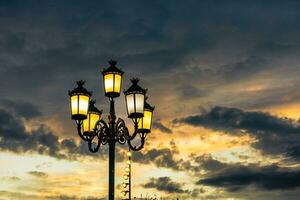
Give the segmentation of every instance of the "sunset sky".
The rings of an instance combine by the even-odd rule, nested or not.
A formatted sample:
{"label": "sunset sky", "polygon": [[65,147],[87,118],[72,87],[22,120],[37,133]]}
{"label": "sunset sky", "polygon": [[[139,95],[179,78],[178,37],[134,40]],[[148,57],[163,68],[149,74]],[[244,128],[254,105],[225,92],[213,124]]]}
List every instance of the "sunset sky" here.
{"label": "sunset sky", "polygon": [[[97,107],[104,110],[103,119],[107,120],[109,101],[103,94],[102,71],[110,59],[118,60],[118,67],[125,71],[122,91],[130,85],[130,78],[140,77],[140,85],[148,89],[149,103],[155,106],[153,128],[142,151],[133,153],[132,176],[132,196],[157,196],[165,199],[206,200],[214,199],[221,200],[297,200],[300,194],[300,1],[220,1],[180,0],[84,1],[71,0],[57,1],[32,1],[0,0],[0,200],[89,199],[107,200],[108,186],[108,147],[103,145],[97,154],[89,153],[87,144],[81,141],[77,134],[75,122],[71,120],[68,91],[73,89],[77,80],[85,80],[87,89],[92,90]],[[116,145],[116,199],[120,199],[122,178],[124,171],[127,145]],[[124,94],[116,99],[116,115],[124,119],[132,131],[132,122],[127,118]]]}

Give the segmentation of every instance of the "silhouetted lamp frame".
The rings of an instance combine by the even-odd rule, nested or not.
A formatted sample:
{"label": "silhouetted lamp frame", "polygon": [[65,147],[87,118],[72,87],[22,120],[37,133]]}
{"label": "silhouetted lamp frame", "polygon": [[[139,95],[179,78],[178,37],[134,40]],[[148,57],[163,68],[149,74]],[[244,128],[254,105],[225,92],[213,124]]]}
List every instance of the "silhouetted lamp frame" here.
{"label": "silhouetted lamp frame", "polygon": [[[121,92],[122,82],[124,72],[116,67],[117,62],[113,60],[109,61],[110,66],[102,71],[104,90],[105,96],[109,98],[110,104],[110,110],[107,123],[101,118],[102,112],[95,107],[95,101],[91,100],[92,92],[87,91],[83,86],[85,81],[77,81],[77,88],[69,92],[71,104],[71,111],[72,119],[76,121],[78,134],[82,139],[88,143],[89,150],[94,153],[98,151],[101,145],[109,144],[109,200],[114,200],[114,185],[115,163],[115,143],[123,144],[127,143],[131,151],[140,151],[144,146],[147,134],[151,132],[151,125],[146,129],[139,129],[138,124],[140,120],[143,120],[144,112],[151,110],[151,124],[152,122],[152,115],[154,108],[144,101],[147,90],[139,86],[139,79],[131,79],[132,85],[126,90],[124,90],[128,118],[131,118],[134,124],[134,130],[131,135],[123,119],[119,118],[116,121],[114,102],[114,98],[119,97]],[[93,113],[93,114],[99,115],[99,120],[95,123],[95,127],[87,131],[83,131],[83,125],[85,121],[89,119],[88,115]],[[86,100],[88,98],[89,101],[88,108],[85,107],[81,108],[80,105],[80,97]],[[140,138],[140,142],[139,146],[132,145],[132,141],[138,137]],[[73,113],[74,109],[74,106],[78,106],[77,113]],[[78,99],[75,103],[71,101],[74,101],[76,94]],[[126,98],[130,95],[135,98]],[[81,109],[81,113],[79,113],[80,107]]]}

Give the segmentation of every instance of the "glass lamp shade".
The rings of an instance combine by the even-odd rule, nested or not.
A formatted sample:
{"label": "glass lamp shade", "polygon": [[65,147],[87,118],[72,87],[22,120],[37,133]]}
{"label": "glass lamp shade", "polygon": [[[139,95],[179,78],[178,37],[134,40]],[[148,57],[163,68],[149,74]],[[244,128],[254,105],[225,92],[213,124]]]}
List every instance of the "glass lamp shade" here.
{"label": "glass lamp shade", "polygon": [[83,86],[85,82],[83,81],[78,81],[77,83],[78,87],[71,91],[69,91],[69,92],[71,107],[71,115],[73,120],[83,120],[87,118],[87,116],[89,105],[90,98],[92,93],[87,91]]}
{"label": "glass lamp shade", "polygon": [[109,61],[110,66],[102,71],[104,88],[105,96],[113,98],[113,97],[117,97],[120,96],[122,79],[122,76],[124,72],[119,69],[115,66],[118,63],[115,61],[111,61],[113,60]]}
{"label": "glass lamp shade", "polygon": [[98,110],[95,106],[95,101],[91,100],[89,104],[89,108],[88,112],[87,117],[84,121],[83,119],[83,123],[82,130],[83,128],[83,133],[92,132],[93,132],[94,129],[97,123],[101,118],[102,111]]}
{"label": "glass lamp shade", "polygon": [[144,113],[144,106],[145,96],[146,90],[142,88],[138,85],[139,79],[133,79],[131,80],[132,84],[126,91],[124,91],[126,103],[127,110],[128,116],[129,118],[133,118],[135,119],[143,117]]}
{"label": "glass lamp shade", "polygon": [[144,111],[144,115],[140,120],[139,118],[138,125],[138,132],[143,133],[150,133],[151,131],[152,119],[153,115],[154,107],[150,106],[147,102],[145,102]]}

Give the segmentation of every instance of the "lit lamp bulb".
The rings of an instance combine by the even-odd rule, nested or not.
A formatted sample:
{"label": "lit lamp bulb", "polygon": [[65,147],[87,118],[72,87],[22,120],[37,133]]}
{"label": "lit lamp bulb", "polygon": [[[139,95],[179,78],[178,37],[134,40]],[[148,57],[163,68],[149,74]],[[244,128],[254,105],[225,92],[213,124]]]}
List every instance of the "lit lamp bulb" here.
{"label": "lit lamp bulb", "polygon": [[144,116],[144,103],[146,90],[142,88],[138,85],[139,79],[131,79],[132,84],[128,89],[124,91],[127,109],[128,117],[133,119],[135,121]]}
{"label": "lit lamp bulb", "polygon": [[87,114],[87,119],[83,120],[83,131],[84,133],[93,132],[94,129],[97,123],[101,118],[102,111],[98,110],[95,106],[95,101],[93,100],[91,100],[89,104],[88,115]]}
{"label": "lit lamp bulb", "polygon": [[83,86],[85,82],[83,81],[79,81],[77,82],[77,86],[74,90],[70,91],[69,92],[71,107],[71,111],[72,119],[75,120],[83,120],[87,118],[88,111],[90,99],[92,93],[86,90]]}
{"label": "lit lamp bulb", "polygon": [[104,84],[104,88],[105,96],[113,98],[114,97],[118,97],[120,94],[121,90],[122,76],[124,72],[118,68],[116,66],[117,62],[112,60],[110,61],[109,62],[110,66],[108,68],[103,70],[102,72]]}
{"label": "lit lamp bulb", "polygon": [[[138,122],[138,132],[141,133],[150,133],[151,131],[152,119],[153,115],[154,107],[149,104],[145,101],[144,106],[144,115]],[[147,98],[146,99],[147,101]]]}

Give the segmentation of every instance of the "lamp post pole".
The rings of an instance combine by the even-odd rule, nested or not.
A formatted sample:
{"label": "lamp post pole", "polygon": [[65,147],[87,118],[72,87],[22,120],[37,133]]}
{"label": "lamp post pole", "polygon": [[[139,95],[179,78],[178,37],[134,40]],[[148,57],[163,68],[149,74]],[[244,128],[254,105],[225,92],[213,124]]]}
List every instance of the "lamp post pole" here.
{"label": "lamp post pole", "polygon": [[110,131],[112,134],[109,141],[109,200],[114,200],[114,187],[115,167],[115,128],[114,129],[115,123],[115,118],[116,118],[115,114],[114,103],[114,99],[112,98],[110,98],[110,110],[109,125]]}
{"label": "lamp post pole", "polygon": [[114,183],[115,179],[114,181],[115,171],[115,145],[112,141],[109,145],[109,200],[114,200]]}

